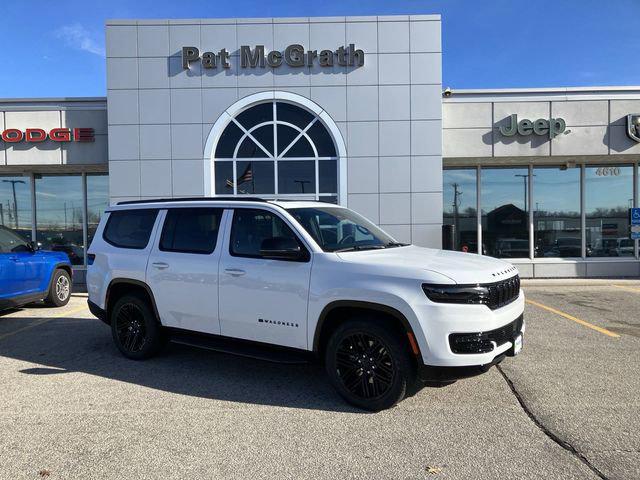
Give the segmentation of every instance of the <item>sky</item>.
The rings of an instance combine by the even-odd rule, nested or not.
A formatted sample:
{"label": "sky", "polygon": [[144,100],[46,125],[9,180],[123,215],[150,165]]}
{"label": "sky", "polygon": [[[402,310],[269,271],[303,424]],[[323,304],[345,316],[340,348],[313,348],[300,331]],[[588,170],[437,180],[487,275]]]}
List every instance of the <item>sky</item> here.
{"label": "sky", "polygon": [[106,92],[104,45],[104,23],[107,18],[160,18],[320,16],[412,14],[441,14],[443,26],[443,87],[460,88],[493,88],[640,85],[640,0],[492,0],[443,0],[439,1],[383,0],[323,0],[319,1],[265,0],[208,1],[202,0],[140,0],[134,1],[17,0],[4,2],[0,19],[0,98],[38,97],[105,96]]}

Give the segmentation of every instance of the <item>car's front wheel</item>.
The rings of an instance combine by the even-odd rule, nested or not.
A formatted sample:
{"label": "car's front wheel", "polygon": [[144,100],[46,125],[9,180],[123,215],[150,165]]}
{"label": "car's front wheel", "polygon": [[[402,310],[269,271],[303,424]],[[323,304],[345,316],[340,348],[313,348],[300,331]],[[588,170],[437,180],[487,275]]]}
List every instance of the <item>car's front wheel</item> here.
{"label": "car's front wheel", "polygon": [[165,343],[164,333],[149,304],[146,300],[136,295],[126,295],[117,300],[110,313],[110,322],[113,340],[121,353],[128,358],[138,360],[146,359],[156,354]]}
{"label": "car's front wheel", "polygon": [[45,301],[49,306],[60,307],[65,306],[69,301],[72,287],[71,278],[68,272],[62,269],[56,269],[54,272],[50,288]]}
{"label": "car's front wheel", "polygon": [[366,320],[353,320],[340,325],[332,334],[327,344],[325,352],[325,365],[329,379],[340,395],[350,403],[360,408],[372,411],[378,411],[392,407],[404,398],[408,390],[412,388],[415,381],[415,369],[411,359],[407,343],[401,335],[389,328]]}

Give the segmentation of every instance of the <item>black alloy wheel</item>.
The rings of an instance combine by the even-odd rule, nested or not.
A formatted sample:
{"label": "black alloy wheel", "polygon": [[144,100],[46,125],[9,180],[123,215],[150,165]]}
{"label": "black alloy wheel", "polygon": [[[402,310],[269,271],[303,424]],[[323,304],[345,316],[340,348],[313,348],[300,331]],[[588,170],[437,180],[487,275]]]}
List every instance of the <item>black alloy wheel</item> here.
{"label": "black alloy wheel", "polygon": [[166,343],[166,336],[149,303],[146,299],[136,295],[127,295],[118,299],[110,310],[110,322],[113,340],[122,354],[128,358],[139,360],[151,357],[159,351]]}
{"label": "black alloy wheel", "polygon": [[339,345],[336,356],[337,373],[346,389],[353,394],[364,399],[376,399],[381,397],[389,391],[393,382],[396,368],[387,346],[378,338],[372,335],[364,333],[358,333],[344,338]]}
{"label": "black alloy wheel", "polygon": [[117,313],[115,325],[116,333],[119,342],[125,350],[133,354],[140,352],[143,348],[147,340],[147,333],[145,325],[144,316],[138,305],[131,303],[122,306]]}
{"label": "black alloy wheel", "polygon": [[404,398],[408,391],[412,391],[415,384],[415,362],[411,356],[407,338],[397,331],[371,319],[353,319],[339,325],[328,340],[324,353],[326,370],[330,381],[339,394],[350,403],[360,408],[371,411],[378,411],[392,407]]}

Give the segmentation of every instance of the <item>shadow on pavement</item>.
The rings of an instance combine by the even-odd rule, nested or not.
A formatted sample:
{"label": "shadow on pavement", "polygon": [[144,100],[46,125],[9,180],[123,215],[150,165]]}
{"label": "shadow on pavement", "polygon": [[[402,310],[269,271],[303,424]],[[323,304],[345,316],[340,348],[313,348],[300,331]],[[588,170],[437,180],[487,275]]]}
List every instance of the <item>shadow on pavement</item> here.
{"label": "shadow on pavement", "polygon": [[[122,357],[113,344],[109,327],[96,319],[78,318],[71,319],[61,317],[0,341],[0,356],[33,363],[39,366],[20,370],[22,374],[35,376],[63,375],[70,372],[79,372],[168,392],[197,397],[244,403],[341,412],[367,413],[347,405],[334,391],[326,379],[323,369],[317,364],[295,365],[281,364],[224,354],[171,343],[158,357],[143,361],[134,361]],[[25,317],[18,319],[27,325],[35,321],[36,317]]]}

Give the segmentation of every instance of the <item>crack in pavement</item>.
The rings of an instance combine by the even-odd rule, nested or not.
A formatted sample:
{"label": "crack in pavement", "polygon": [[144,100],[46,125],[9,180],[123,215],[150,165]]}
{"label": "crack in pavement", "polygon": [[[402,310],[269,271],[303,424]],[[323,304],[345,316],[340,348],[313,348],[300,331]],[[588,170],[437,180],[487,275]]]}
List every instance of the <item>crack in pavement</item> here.
{"label": "crack in pavement", "polygon": [[586,456],[578,451],[573,445],[563,440],[558,436],[547,428],[533,413],[526,404],[522,395],[518,392],[513,383],[500,366],[501,365],[496,365],[497,370],[499,371],[523,410],[534,424],[549,438],[558,445],[567,451],[579,460],[593,472],[602,480],[610,480],[598,468],[594,466]]}

